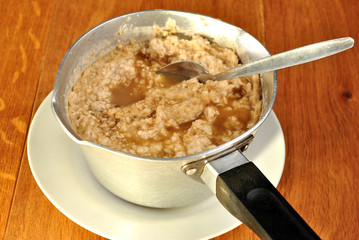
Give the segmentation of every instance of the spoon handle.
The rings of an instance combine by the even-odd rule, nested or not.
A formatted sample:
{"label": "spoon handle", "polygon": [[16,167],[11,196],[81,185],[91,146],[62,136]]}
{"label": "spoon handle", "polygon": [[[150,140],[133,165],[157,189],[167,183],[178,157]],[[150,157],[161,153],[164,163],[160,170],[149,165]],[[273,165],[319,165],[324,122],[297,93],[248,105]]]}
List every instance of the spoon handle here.
{"label": "spoon handle", "polygon": [[312,44],[277,54],[267,57],[232,68],[224,72],[214,75],[217,80],[222,80],[240,77],[272,71],[284,68],[301,64],[319,59],[341,52],[350,48],[354,46],[354,40],[349,37],[345,37]]}

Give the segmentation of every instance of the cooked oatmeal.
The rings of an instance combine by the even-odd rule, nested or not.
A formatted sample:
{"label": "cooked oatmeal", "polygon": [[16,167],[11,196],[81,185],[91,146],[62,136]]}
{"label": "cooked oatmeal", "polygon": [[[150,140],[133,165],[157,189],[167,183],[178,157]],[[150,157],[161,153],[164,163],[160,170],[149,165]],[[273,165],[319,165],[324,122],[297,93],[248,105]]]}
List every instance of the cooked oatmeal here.
{"label": "cooked oatmeal", "polygon": [[157,37],[145,42],[137,42],[133,41],[127,44],[118,44],[116,48],[108,54],[101,57],[85,70],[82,75],[75,83],[68,97],[68,114],[74,128],[83,139],[95,142],[126,152],[145,156],[160,157],[177,157],[198,153],[215,147],[237,137],[253,126],[259,119],[261,112],[261,90],[259,76],[255,75],[249,77],[220,81],[208,81],[204,84],[198,82],[196,78],[181,82],[163,75],[154,73],[159,68],[171,62],[186,60],[194,61],[202,65],[212,73],[217,73],[238,65],[239,59],[233,50],[219,47],[215,44],[200,36],[195,35],[190,39],[183,39],[171,34],[165,37]]}

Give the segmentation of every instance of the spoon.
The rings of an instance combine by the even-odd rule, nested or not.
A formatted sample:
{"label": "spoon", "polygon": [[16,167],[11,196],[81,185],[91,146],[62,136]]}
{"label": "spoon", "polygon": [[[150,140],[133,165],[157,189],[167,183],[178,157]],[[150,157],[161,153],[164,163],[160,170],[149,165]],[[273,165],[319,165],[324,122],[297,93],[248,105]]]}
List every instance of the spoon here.
{"label": "spoon", "polygon": [[189,61],[182,61],[169,64],[156,71],[156,73],[170,74],[181,77],[185,79],[197,78],[200,82],[204,83],[208,80],[222,80],[235,78],[262,73],[297,65],[316,60],[341,52],[354,46],[354,40],[349,37],[345,37],[312,44],[277,54],[263,58],[241,65],[229,69],[223,72],[213,75],[208,72],[204,67],[197,63]]}

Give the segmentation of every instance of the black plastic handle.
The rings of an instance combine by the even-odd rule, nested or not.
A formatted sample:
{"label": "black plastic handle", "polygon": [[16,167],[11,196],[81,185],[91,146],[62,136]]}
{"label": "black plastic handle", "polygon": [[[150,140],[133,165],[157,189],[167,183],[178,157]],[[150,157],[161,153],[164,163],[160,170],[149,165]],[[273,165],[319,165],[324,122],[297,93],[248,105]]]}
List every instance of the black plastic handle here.
{"label": "black plastic handle", "polygon": [[300,216],[276,189],[256,166],[251,161],[242,165],[220,174],[217,178],[216,191],[217,197],[224,207],[233,215],[249,227],[262,239],[278,239],[289,240],[320,239],[318,236]]}

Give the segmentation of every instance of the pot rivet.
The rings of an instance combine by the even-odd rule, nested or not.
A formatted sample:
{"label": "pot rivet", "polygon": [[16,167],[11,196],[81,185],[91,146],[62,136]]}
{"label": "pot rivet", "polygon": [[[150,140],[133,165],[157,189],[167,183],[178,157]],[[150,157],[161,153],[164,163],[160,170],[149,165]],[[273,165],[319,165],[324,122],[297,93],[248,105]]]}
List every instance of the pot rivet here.
{"label": "pot rivet", "polygon": [[191,168],[187,170],[186,169],[186,173],[185,171],[186,175],[192,175],[196,173],[197,171],[197,169],[195,168]]}
{"label": "pot rivet", "polygon": [[242,147],[240,149],[243,153],[245,151],[249,148],[249,144],[247,144]]}

